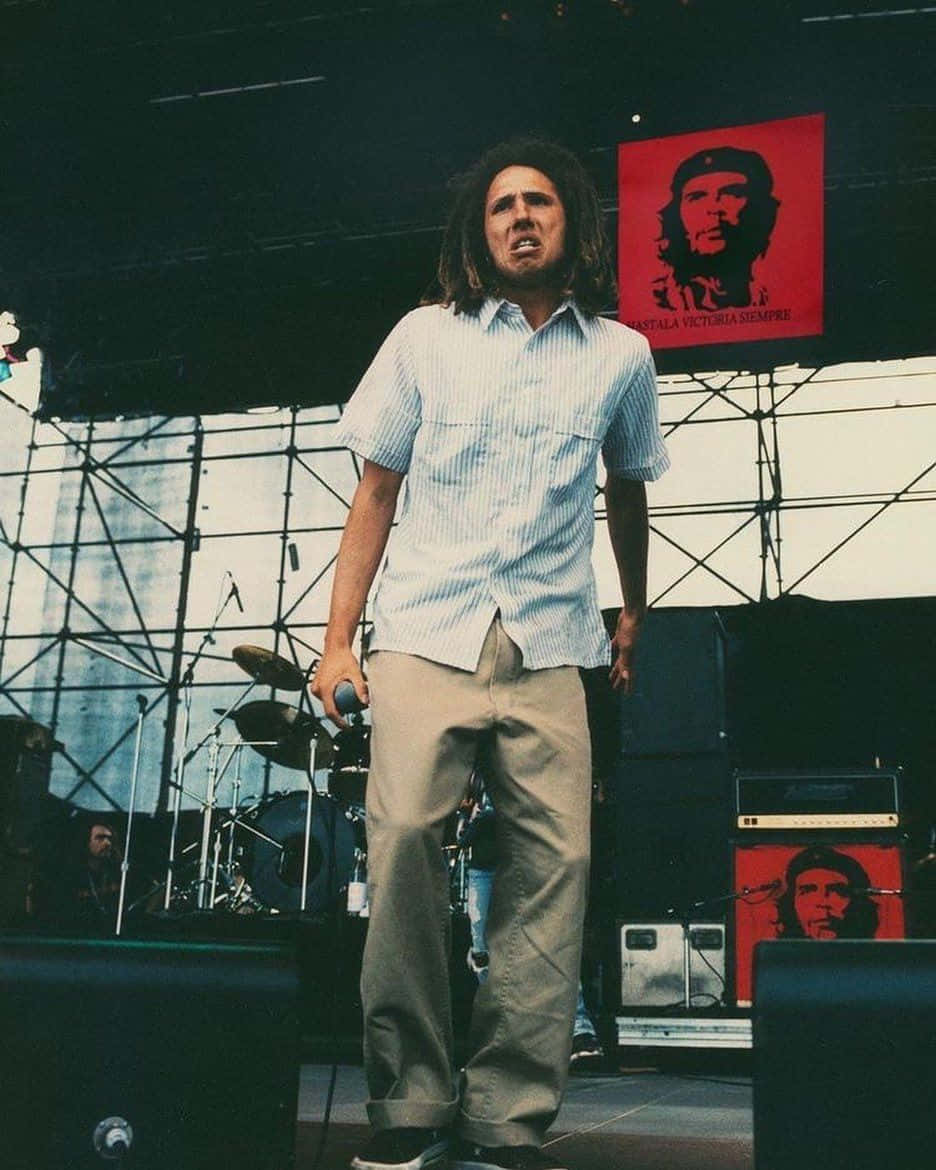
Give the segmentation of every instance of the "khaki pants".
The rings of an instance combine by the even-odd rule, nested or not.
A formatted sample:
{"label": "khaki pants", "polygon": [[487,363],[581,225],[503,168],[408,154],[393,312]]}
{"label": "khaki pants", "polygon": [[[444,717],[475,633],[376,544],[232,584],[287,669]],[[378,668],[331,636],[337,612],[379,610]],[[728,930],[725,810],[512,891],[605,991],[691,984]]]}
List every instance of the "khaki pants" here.
{"label": "khaki pants", "polygon": [[[579,974],[589,855],[590,748],[582,684],[575,667],[524,671],[519,651],[496,618],[487,636],[478,669],[474,674],[389,650],[372,653],[368,666],[373,722],[367,815],[370,916],[362,979],[370,1121],[375,1128],[455,1126],[463,1136],[482,1145],[538,1144],[555,1116],[566,1081]],[[448,971],[449,911],[447,878],[441,850],[444,823],[464,795],[482,735],[491,742],[488,787],[497,810],[500,854],[488,923],[490,977],[478,990],[471,1027],[470,1054],[460,1086],[455,1083]]]}

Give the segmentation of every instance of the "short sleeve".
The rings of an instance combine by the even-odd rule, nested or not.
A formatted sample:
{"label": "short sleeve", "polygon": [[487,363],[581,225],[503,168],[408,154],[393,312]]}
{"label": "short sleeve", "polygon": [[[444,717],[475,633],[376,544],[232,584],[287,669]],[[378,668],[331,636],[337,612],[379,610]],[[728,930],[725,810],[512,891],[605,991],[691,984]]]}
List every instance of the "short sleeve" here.
{"label": "short sleeve", "polygon": [[651,481],[660,477],[671,464],[660,430],[655,366],[648,343],[642,337],[640,351],[628,374],[602,448],[605,465],[610,473],[629,479]]}
{"label": "short sleeve", "polygon": [[413,356],[409,333],[410,319],[409,314],[398,323],[384,341],[346,406],[336,432],[336,442],[351,449],[364,458],[391,470],[403,473],[408,471],[414,438],[421,422],[421,405],[414,372]]}

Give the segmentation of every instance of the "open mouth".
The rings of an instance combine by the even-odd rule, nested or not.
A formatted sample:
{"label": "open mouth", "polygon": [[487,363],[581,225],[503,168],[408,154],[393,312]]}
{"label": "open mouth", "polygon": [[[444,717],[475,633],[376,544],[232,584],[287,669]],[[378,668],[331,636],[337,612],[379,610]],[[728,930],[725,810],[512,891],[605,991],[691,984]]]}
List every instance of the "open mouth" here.
{"label": "open mouth", "polygon": [[524,255],[539,250],[540,245],[538,241],[531,237],[521,237],[511,245],[511,253],[517,255]]}

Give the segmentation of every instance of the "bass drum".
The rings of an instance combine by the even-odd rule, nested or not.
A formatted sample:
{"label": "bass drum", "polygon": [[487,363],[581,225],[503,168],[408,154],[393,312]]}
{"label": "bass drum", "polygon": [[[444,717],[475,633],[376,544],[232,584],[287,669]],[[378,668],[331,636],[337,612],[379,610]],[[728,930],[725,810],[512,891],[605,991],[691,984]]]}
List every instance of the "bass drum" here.
{"label": "bass drum", "polygon": [[[252,826],[272,840],[268,841],[249,833],[250,840],[245,853],[244,866],[252,894],[267,907],[283,912],[300,911],[307,803],[308,795],[305,791],[271,797],[249,817]],[[353,869],[355,842],[355,832],[342,806],[332,798],[317,793],[313,798],[306,894],[306,911],[314,913],[324,911],[346,888]]]}

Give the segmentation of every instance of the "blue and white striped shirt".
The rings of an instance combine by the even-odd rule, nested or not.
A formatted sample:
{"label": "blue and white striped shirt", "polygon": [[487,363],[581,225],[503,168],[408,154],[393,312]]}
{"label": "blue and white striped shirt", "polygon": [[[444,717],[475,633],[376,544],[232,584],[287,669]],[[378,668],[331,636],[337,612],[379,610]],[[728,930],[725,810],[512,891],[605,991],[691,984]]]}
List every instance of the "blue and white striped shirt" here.
{"label": "blue and white striped shirt", "polygon": [[622,477],[652,481],[664,472],[669,462],[659,429],[654,367],[646,339],[619,323],[585,314],[569,299],[534,333],[517,305],[488,298],[477,313],[461,313],[436,305],[410,311],[392,330],[351,398],[338,429],[337,440],[370,461],[406,474],[398,517],[375,598],[371,649],[402,651],[467,670],[475,670],[488,627],[499,608],[505,630],[521,650],[528,670],[565,665],[596,666],[609,662],[608,638],[600,614],[591,562],[594,486],[599,448],[609,470]]}

